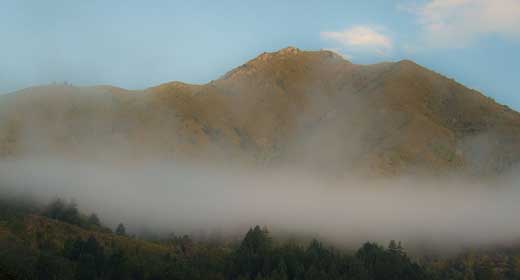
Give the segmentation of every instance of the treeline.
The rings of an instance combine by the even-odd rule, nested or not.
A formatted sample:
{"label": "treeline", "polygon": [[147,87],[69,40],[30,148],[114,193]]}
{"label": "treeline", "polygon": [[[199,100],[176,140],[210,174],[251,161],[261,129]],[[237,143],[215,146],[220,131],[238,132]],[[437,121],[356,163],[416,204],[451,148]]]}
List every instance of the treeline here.
{"label": "treeline", "polygon": [[[46,206],[33,208],[26,203],[21,206],[0,206],[0,279],[238,279],[244,280],[279,279],[365,279],[370,280],[389,279],[520,279],[520,260],[514,252],[489,256],[462,255],[458,258],[443,260],[414,260],[409,257],[399,242],[392,241],[385,247],[368,241],[355,251],[347,252],[328,246],[317,240],[313,240],[308,244],[291,241],[284,242],[274,241],[267,229],[256,226],[250,229],[241,241],[235,244],[195,241],[186,235],[179,237],[173,236],[163,239],[148,241],[126,236],[125,228],[121,223],[113,232],[104,226],[96,215],[84,215],[79,212],[75,203],[57,200]],[[19,213],[14,216],[5,214]]]}
{"label": "treeline", "polygon": [[57,220],[74,225],[76,225],[86,229],[91,229],[102,230],[110,232],[110,229],[103,227],[99,218],[97,214],[93,213],[88,216],[81,214],[77,207],[76,201],[71,201],[67,202],[63,200],[58,198],[45,207],[42,212],[42,215],[51,219]]}
{"label": "treeline", "polygon": [[185,238],[178,240],[176,244],[181,250],[173,250],[164,254],[149,255],[145,253],[130,252],[114,244],[104,244],[93,235],[84,240],[80,238],[67,240],[62,250],[51,250],[40,245],[34,258],[30,261],[23,257],[24,248],[10,247],[11,253],[17,253],[25,262],[23,267],[15,268],[17,261],[11,261],[9,269],[4,269],[5,274],[17,279],[256,279],[429,279],[425,269],[410,260],[403,251],[396,248],[385,248],[373,243],[366,243],[352,256],[325,246],[315,239],[307,246],[289,243],[275,246],[267,231],[257,226],[249,231],[239,246],[232,248],[214,246],[204,248]]}

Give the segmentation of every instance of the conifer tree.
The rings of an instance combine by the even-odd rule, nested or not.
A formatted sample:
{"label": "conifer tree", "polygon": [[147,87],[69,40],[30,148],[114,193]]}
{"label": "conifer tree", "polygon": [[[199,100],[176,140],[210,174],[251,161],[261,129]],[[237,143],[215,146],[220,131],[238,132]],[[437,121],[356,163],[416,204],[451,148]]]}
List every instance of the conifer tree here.
{"label": "conifer tree", "polygon": [[120,223],[117,227],[115,231],[116,234],[122,236],[126,236],[126,229],[124,225],[125,224]]}

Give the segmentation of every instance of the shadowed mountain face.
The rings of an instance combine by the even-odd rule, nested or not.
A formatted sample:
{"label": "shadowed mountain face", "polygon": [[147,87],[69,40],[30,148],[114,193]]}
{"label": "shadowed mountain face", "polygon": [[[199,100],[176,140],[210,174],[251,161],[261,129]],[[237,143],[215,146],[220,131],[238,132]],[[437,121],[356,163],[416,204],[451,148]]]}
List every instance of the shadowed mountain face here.
{"label": "shadowed mountain face", "polygon": [[174,82],[140,91],[131,91],[107,86],[89,87],[57,86],[34,87],[0,97],[0,155],[5,158],[54,156],[75,159],[117,160],[144,160],[148,159],[220,162],[257,165],[287,165],[336,174],[354,173],[394,175],[421,172],[438,173],[460,171],[481,174],[494,174],[508,169],[520,159],[520,115],[475,91],[409,61],[356,66],[330,51],[307,52],[290,47],[274,53],[265,53],[226,74],[221,78],[204,85],[192,85]]}

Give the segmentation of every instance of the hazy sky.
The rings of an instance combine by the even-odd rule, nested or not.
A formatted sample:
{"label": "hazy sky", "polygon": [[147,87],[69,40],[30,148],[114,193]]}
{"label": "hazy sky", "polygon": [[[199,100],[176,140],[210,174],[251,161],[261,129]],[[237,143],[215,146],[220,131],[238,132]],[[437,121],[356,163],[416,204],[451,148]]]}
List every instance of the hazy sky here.
{"label": "hazy sky", "polygon": [[110,84],[132,89],[138,89],[173,80],[204,84],[265,51],[272,51],[291,45],[304,49],[334,49],[355,63],[372,63],[382,61],[394,61],[407,58],[457,80],[519,110],[520,96],[516,82],[520,74],[520,0],[442,0],[302,1],[246,1],[242,0],[196,1],[168,1],[44,0],[0,0],[0,92],[5,93],[33,85],[67,81],[77,85]]}

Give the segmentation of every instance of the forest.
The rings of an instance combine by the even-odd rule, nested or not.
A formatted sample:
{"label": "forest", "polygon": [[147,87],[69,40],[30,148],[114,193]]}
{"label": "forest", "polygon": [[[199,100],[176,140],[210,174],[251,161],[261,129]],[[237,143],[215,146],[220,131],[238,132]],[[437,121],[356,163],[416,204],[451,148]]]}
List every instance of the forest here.
{"label": "forest", "polygon": [[148,236],[136,236],[127,232],[125,225],[120,224],[113,230],[105,226],[96,214],[85,215],[79,211],[76,203],[57,199],[46,205],[42,205],[27,199],[2,198],[0,205],[0,279],[7,279],[307,279],[520,279],[520,251],[513,248],[462,252],[458,255],[449,257],[409,256],[399,241],[392,241],[386,246],[368,241],[355,250],[334,247],[316,239],[307,242],[273,237],[266,227],[253,226],[238,240],[227,240],[223,238],[209,238],[205,240],[196,240],[188,235]]}

